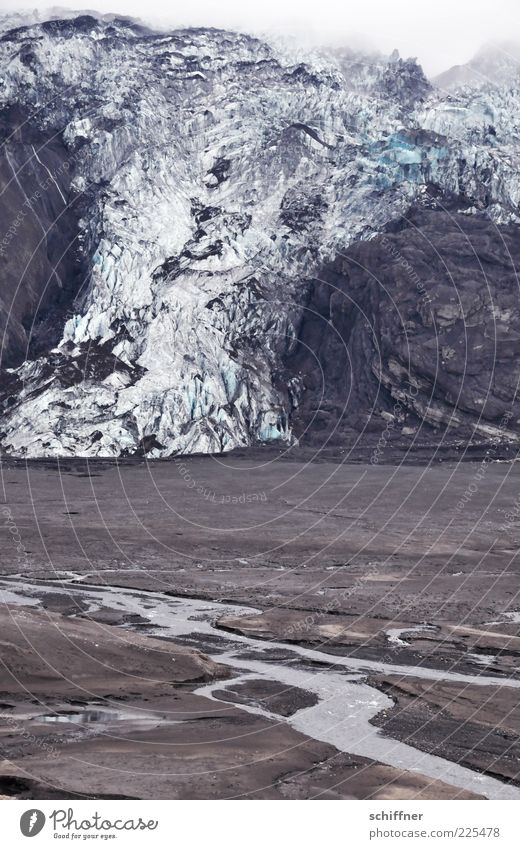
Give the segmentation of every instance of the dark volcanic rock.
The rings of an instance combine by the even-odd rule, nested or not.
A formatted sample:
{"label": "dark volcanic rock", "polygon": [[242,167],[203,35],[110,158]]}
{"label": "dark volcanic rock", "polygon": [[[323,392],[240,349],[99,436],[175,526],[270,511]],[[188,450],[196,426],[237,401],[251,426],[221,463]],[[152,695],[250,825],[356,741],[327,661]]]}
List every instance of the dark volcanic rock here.
{"label": "dark volcanic rock", "polygon": [[78,233],[77,195],[71,192],[70,181],[73,171],[73,163],[59,135],[38,130],[21,108],[13,107],[0,110],[0,181],[3,187],[0,196],[0,271],[2,286],[0,297],[1,366],[17,365],[31,354],[38,353],[57,343],[61,335],[64,313],[78,290],[81,280],[81,272],[76,241]]}
{"label": "dark volcanic rock", "polygon": [[516,442],[520,412],[516,394],[520,375],[520,317],[517,269],[520,258],[520,237],[514,227],[498,227],[481,216],[417,209],[391,227],[386,234],[356,245],[328,267],[310,285],[296,347],[286,361],[288,379],[296,389],[295,425],[303,440],[341,442],[349,434],[384,433],[384,441],[420,438]]}

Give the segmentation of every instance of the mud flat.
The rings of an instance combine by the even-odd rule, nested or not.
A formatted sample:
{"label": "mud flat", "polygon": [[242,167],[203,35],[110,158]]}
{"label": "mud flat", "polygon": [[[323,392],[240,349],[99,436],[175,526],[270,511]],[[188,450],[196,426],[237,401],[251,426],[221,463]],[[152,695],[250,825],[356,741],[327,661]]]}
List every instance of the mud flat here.
{"label": "mud flat", "polygon": [[487,464],[485,486],[472,487],[479,465],[443,463],[426,467],[306,462],[271,454],[253,457],[185,458],[181,462],[3,464],[4,516],[0,554],[1,650],[0,694],[1,794],[33,799],[61,795],[197,798],[519,798],[518,656],[520,651],[520,602],[517,597],[520,524],[514,513],[520,478],[514,463]]}

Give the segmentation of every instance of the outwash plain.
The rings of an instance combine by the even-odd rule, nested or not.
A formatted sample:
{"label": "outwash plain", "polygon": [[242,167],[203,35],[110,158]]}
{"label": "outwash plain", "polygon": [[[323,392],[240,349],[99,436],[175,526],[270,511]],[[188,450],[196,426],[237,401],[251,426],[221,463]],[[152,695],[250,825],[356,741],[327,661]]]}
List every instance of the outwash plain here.
{"label": "outwash plain", "polygon": [[400,462],[374,464],[361,457],[348,463],[295,450],[260,450],[250,453],[170,460],[23,462],[3,461],[4,499],[1,548],[2,650],[0,693],[2,716],[0,789],[8,798],[358,798],[391,799],[518,798],[520,757],[518,551],[520,479],[515,464],[443,461],[421,466]]}
{"label": "outwash plain", "polygon": [[0,15],[0,796],[6,799],[520,799],[520,582],[520,296],[520,47],[487,44],[469,61],[430,78],[416,58],[346,46],[310,48],[278,38],[202,26],[159,31],[125,16],[60,11]]}

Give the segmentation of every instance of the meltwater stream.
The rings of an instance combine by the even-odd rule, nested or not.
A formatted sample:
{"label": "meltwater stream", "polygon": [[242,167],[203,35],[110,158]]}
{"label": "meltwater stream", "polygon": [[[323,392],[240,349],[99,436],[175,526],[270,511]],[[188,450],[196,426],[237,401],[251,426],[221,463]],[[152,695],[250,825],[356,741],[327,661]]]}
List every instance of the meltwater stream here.
{"label": "meltwater stream", "polygon": [[[234,647],[210,656],[217,662],[228,666],[240,676],[224,681],[220,680],[199,688],[196,692],[217,701],[216,693],[252,677],[275,681],[288,687],[298,687],[316,694],[320,700],[316,705],[301,709],[289,717],[282,717],[254,705],[235,704],[242,710],[267,717],[273,721],[286,723],[310,737],[333,745],[341,751],[373,759],[398,769],[414,771],[429,777],[493,799],[520,799],[520,789],[438,757],[420,751],[404,743],[385,736],[369,721],[380,712],[393,706],[391,699],[366,683],[367,672],[378,672],[434,680],[448,680],[485,687],[495,685],[520,688],[520,681],[489,676],[475,676],[345,657],[332,656],[321,651],[277,641],[270,641],[225,632],[226,644]],[[224,615],[239,616],[259,612],[253,608],[198,599],[172,597],[162,593],[123,588],[109,588],[81,583],[79,574],[77,584],[52,581],[30,583],[22,579],[0,579],[0,602],[32,606],[41,602],[46,594],[62,594],[89,603],[87,614],[105,608],[128,614],[136,614],[149,623],[147,635],[172,638],[196,634],[222,638],[223,634],[214,623]],[[253,651],[256,656],[272,649],[282,650],[298,660],[322,664],[318,670],[270,659],[263,660],[246,656]],[[226,689],[227,705],[232,704],[233,690]]]}

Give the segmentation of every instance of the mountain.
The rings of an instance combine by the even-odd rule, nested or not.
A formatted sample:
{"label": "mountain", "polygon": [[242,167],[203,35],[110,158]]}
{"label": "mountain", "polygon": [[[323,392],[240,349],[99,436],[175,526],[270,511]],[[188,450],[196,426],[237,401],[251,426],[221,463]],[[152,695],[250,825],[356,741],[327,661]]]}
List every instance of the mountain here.
{"label": "mountain", "polygon": [[413,451],[425,444],[462,451],[469,446],[486,446],[494,457],[518,443],[520,362],[520,303],[519,292],[520,242],[517,226],[494,228],[483,218],[433,206],[415,206],[385,233],[367,241],[358,242],[322,270],[309,286],[296,349],[285,359],[288,379],[305,374],[305,389],[299,406],[292,415],[294,433],[304,438],[310,427],[313,444],[351,446],[372,441],[372,461],[381,463],[391,446]]}
{"label": "mountain", "polygon": [[483,46],[468,63],[455,66],[440,74],[434,80],[434,84],[438,87],[447,91],[465,86],[470,88],[483,89],[494,87],[518,88],[520,81],[520,44],[513,42],[492,43]]}
{"label": "mountain", "polygon": [[[395,406],[399,369],[409,369],[405,351],[391,338],[392,354],[378,370],[365,343],[357,346],[353,364],[337,357],[330,336],[337,328],[338,298],[342,297],[340,335],[346,337],[358,321],[347,305],[366,277],[353,280],[351,270],[359,253],[377,281],[385,245],[397,243],[394,274],[397,293],[408,301],[407,318],[433,352],[413,361],[414,380],[428,372],[422,405],[404,399],[398,438],[410,439],[421,422],[435,434],[449,429],[465,436],[483,419],[478,438],[494,438],[494,426],[510,396],[498,386],[499,406],[459,410],[457,396],[442,386],[442,416],[427,407],[431,360],[435,355],[435,331],[420,329],[420,294],[411,272],[435,285],[438,306],[451,301],[460,283],[429,262],[412,236],[419,229],[464,268],[463,287],[503,286],[508,274],[492,246],[506,241],[515,257],[520,191],[518,144],[518,90],[506,84],[483,92],[460,90],[449,94],[429,83],[416,61],[336,51],[300,54],[249,36],[209,28],[156,33],[128,19],[84,15],[5,28],[0,38],[0,172],[5,189],[0,197],[0,260],[3,318],[1,447],[15,456],[112,456],[140,453],[153,457],[195,452],[219,452],[267,441],[318,441],[329,431],[342,441],[380,427]],[[378,319],[376,334],[396,335],[400,321],[387,313],[397,307],[384,296],[366,321]],[[492,253],[487,284],[474,274],[483,260],[478,251],[462,250],[459,231],[477,234],[476,243]],[[448,306],[440,313],[452,315],[452,336],[461,331],[467,317]],[[332,315],[326,289],[330,275],[340,284]],[[504,306],[513,335],[516,312]],[[317,391],[317,367],[328,392]],[[308,323],[312,310],[320,316],[317,328]],[[347,382],[337,371],[354,368]]]}

